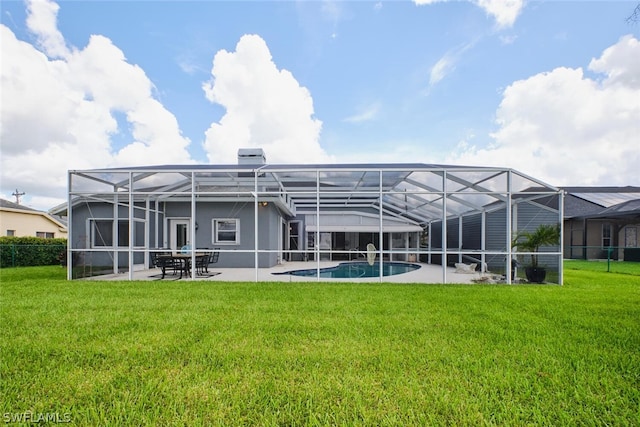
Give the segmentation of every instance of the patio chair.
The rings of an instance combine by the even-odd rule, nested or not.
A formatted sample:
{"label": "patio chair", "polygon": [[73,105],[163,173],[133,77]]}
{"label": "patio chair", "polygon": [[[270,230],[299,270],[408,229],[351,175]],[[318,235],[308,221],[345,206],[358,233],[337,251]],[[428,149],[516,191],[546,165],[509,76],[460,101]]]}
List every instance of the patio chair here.
{"label": "patio chair", "polygon": [[211,256],[209,260],[209,264],[213,264],[218,262],[219,256],[219,252],[220,248],[214,248],[214,252],[210,254],[212,255]]}
{"label": "patio chair", "polygon": [[200,257],[196,261],[196,268],[200,267],[198,274],[204,274],[208,273],[208,266],[211,264],[217,263],[219,258],[219,248],[215,248],[213,252],[209,252],[209,248],[197,248],[207,251],[205,257]]}
{"label": "patio chair", "polygon": [[198,255],[196,258],[196,265],[195,263],[196,271],[196,275],[204,275],[208,272],[207,268],[211,254],[207,252],[202,255]]}
{"label": "patio chair", "polygon": [[151,252],[151,260],[154,267],[161,269],[162,273],[162,280],[165,276],[167,271],[168,270],[172,271],[173,276],[174,275],[181,270],[181,264],[171,257],[157,256],[160,255],[171,255],[170,252],[165,253]]}

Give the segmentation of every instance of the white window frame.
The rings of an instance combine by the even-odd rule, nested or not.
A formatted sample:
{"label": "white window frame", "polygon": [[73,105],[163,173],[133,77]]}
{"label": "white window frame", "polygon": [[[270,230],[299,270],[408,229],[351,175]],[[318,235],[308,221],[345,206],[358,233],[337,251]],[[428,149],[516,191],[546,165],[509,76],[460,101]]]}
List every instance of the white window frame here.
{"label": "white window frame", "polygon": [[[240,245],[240,220],[237,218],[212,218],[212,243],[216,245]],[[218,233],[219,223],[222,222],[235,222],[235,230],[222,230],[228,233],[231,232],[235,232],[235,240],[223,240],[219,239]]]}
{"label": "white window frame", "polygon": [[94,226],[95,222],[111,222],[111,234],[109,237],[109,239],[113,240],[113,224],[117,221],[112,218],[89,218],[87,223],[90,247],[93,248],[100,248],[104,249],[115,248],[129,248],[129,221],[126,219],[119,219],[117,220],[119,224],[122,223],[127,225],[125,234],[119,233],[118,237],[122,240],[122,236],[125,236],[127,243],[126,245],[120,245],[114,246],[112,241],[112,245],[97,245],[95,237]]}

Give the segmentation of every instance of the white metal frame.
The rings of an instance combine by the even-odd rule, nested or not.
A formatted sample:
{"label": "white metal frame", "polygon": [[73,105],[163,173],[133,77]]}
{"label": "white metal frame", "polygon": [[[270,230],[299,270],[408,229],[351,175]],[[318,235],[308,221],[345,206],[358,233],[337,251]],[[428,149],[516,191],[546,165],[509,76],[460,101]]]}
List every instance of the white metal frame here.
{"label": "white metal frame", "polygon": [[[145,213],[146,239],[155,234],[157,242],[159,217],[166,218],[162,204],[178,201],[190,202],[191,235],[196,236],[195,221],[198,202],[209,201],[253,203],[255,238],[253,251],[256,282],[258,279],[258,254],[264,252],[280,252],[281,248],[258,249],[258,220],[259,202],[273,203],[283,215],[291,219],[302,213],[316,215],[315,241],[319,243],[320,219],[323,212],[342,210],[378,212],[379,231],[377,244],[380,261],[393,250],[383,248],[384,218],[397,218],[409,224],[418,225],[428,232],[430,244],[432,240],[431,228],[434,223],[442,223],[441,248],[420,250],[417,256],[424,255],[430,262],[433,255],[442,256],[442,282],[447,283],[447,255],[462,257],[462,223],[467,215],[482,214],[481,247],[477,253],[484,264],[487,255],[505,255],[505,278],[510,282],[511,261],[514,255],[511,245],[512,235],[517,229],[512,210],[514,204],[551,197],[558,198],[553,208],[540,206],[558,213],[557,222],[562,226],[562,191],[511,169],[417,164],[374,164],[370,165],[300,165],[282,166],[260,165],[214,165],[135,167],[119,169],[69,170],[68,216],[70,244],[74,238],[73,206],[98,201],[113,204],[114,221],[118,220],[118,207],[127,207],[130,224],[134,222],[134,210],[143,209]],[[506,220],[504,250],[486,250],[486,215],[505,208]],[[447,220],[459,219],[459,242],[448,242]],[[130,226],[129,265],[133,265],[133,253],[143,251],[148,260],[149,248],[133,247],[133,227]],[[562,256],[560,243],[558,251],[544,253],[558,257],[560,283],[562,283]],[[72,260],[73,252],[87,251],[69,244],[68,260]],[[315,258],[320,270],[320,250],[316,243]],[[156,230],[149,229],[151,215],[155,215]],[[68,262],[68,279],[72,278],[72,262]],[[448,243],[456,244],[457,250],[450,249]],[[134,278],[130,267],[129,278]],[[235,250],[222,248],[221,252]]]}

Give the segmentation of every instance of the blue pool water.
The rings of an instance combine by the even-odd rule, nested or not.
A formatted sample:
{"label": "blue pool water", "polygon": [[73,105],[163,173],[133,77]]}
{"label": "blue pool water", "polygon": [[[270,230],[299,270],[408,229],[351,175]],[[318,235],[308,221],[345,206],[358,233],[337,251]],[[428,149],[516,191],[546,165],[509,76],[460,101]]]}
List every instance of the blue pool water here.
{"label": "blue pool water", "polygon": [[[320,278],[364,278],[379,277],[380,273],[380,264],[378,261],[371,266],[366,262],[345,262],[333,267],[325,268],[320,269]],[[420,265],[400,262],[383,262],[383,276],[388,276],[400,274],[412,271],[420,268]],[[318,277],[318,269],[308,269],[296,270],[280,273],[273,274],[287,274],[295,276],[312,277]]]}

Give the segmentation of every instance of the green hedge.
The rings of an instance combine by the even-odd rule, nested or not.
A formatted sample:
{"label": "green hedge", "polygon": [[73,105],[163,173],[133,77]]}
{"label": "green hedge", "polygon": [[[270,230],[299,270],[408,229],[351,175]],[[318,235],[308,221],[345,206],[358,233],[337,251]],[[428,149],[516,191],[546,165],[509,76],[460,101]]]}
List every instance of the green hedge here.
{"label": "green hedge", "polygon": [[48,239],[33,237],[0,236],[0,267],[33,266],[53,265],[60,263],[61,254],[66,254],[67,239],[62,238]]}

